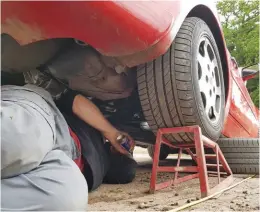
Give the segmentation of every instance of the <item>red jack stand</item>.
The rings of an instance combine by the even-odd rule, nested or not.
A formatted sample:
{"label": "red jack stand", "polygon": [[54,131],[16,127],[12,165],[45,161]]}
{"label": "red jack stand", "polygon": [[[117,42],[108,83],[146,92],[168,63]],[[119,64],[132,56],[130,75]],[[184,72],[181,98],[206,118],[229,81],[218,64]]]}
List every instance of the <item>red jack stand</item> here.
{"label": "red jack stand", "polygon": [[[205,197],[214,193],[224,188],[229,186],[233,181],[233,175],[231,170],[224,156],[217,143],[212,141],[206,137],[201,134],[201,130],[199,126],[185,126],[187,127],[164,128],[159,129],[157,133],[154,155],[153,163],[152,172],[150,183],[150,192],[153,193],[158,190],[189,180],[196,178],[199,178],[200,183],[201,197]],[[177,162],[177,166],[159,167],[159,158],[160,148],[162,143],[172,148],[178,148],[179,152]],[[186,144],[173,144],[163,137],[164,134],[184,133],[183,132],[193,133],[194,137],[194,143]],[[197,166],[180,166],[181,155],[184,149],[187,152],[197,164]],[[157,172],[174,172],[174,178],[169,181],[163,182],[156,185],[157,176]],[[208,174],[213,174],[217,175],[218,179],[218,185],[211,189],[209,187],[208,178]],[[210,154],[206,155],[204,152],[204,147],[213,149],[215,154]],[[193,174],[178,178],[178,172],[189,172]],[[206,164],[206,158],[216,159],[216,164]],[[230,175],[221,182],[220,181],[220,175],[224,174]],[[216,168],[216,171],[208,171],[206,167],[212,167]],[[194,148],[196,150],[196,154],[193,154],[190,148]]]}

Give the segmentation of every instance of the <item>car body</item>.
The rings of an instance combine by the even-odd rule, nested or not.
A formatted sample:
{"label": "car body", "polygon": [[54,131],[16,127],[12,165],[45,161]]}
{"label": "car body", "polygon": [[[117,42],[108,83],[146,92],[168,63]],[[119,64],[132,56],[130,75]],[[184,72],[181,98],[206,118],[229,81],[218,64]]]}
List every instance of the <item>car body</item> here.
{"label": "car body", "polygon": [[[101,55],[116,61],[117,65],[131,69],[146,62],[150,61],[165,53],[173,41],[185,18],[191,16],[197,16],[206,22],[213,34],[217,44],[222,64],[225,88],[225,116],[224,127],[221,134],[226,137],[241,137],[254,138],[258,136],[258,109],[254,106],[238,68],[227,49],[216,8],[211,1],[188,1],[182,0],[180,1],[106,1],[102,2],[88,1],[69,2],[49,1],[34,1],[22,2],[18,1],[2,2],[2,12],[1,16],[2,26],[2,33],[9,36],[22,47],[28,46],[48,40],[67,39],[73,38],[94,49]],[[50,59],[48,56],[41,60],[28,67],[31,68]],[[129,92],[117,98],[129,98]],[[50,51],[49,55],[54,55],[59,51],[55,49],[54,51]],[[154,143],[148,139],[143,139],[145,142]],[[128,105],[133,103],[127,102]]]}
{"label": "car body", "polygon": [[[254,104],[247,90],[245,82],[242,77],[238,67],[234,60],[231,60],[232,85],[231,107],[230,105],[229,114],[224,125],[223,134],[228,137],[241,137],[248,138],[246,137],[256,138],[258,137],[259,115],[259,110]],[[237,133],[234,136],[233,131]],[[229,128],[230,125],[233,128]]]}
{"label": "car body", "polygon": [[[48,39],[61,38],[74,38],[82,41],[92,46],[103,55],[116,57],[124,64],[130,66],[135,66],[155,58],[164,53],[168,49],[183,21],[188,14],[194,7],[199,6],[199,1],[195,1],[189,2],[185,1],[138,1],[134,2],[120,1],[99,1],[63,2],[51,1],[47,2],[43,1],[23,2],[2,2],[2,32],[10,35],[22,45],[26,45],[35,42]],[[204,0],[205,8],[207,4],[209,12],[217,18],[217,10],[209,3]],[[216,18],[216,23],[219,23]]]}

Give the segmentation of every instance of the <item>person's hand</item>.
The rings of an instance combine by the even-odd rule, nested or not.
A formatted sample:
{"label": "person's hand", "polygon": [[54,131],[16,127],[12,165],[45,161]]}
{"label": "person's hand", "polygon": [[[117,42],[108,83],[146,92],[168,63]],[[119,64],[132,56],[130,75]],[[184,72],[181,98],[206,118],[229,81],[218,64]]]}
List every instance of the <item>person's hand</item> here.
{"label": "person's hand", "polygon": [[106,139],[109,140],[115,151],[116,151],[122,154],[128,155],[129,153],[126,149],[125,150],[117,140],[117,137],[122,134],[123,135],[127,136],[128,138],[134,146],[134,141],[127,133],[123,132],[122,132],[115,130],[116,131],[112,131],[104,133],[103,134]]}
{"label": "person's hand", "polygon": [[129,146],[129,148],[128,152],[131,152],[129,153],[133,152],[135,146],[135,142],[133,138],[128,134],[124,132],[121,131],[120,134],[125,136],[126,138],[127,136],[128,142],[127,146]]}

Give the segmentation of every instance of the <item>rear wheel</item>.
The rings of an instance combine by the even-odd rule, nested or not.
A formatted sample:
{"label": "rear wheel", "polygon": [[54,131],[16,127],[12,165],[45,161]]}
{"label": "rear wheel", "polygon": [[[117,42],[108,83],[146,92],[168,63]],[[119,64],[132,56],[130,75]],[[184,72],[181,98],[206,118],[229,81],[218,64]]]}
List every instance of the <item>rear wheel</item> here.
{"label": "rear wheel", "polygon": [[[160,151],[159,160],[165,160],[168,156],[170,152],[170,148],[167,146],[163,144],[164,145],[161,145]],[[153,160],[154,156],[154,145],[149,145],[147,149],[149,155]]]}
{"label": "rear wheel", "polygon": [[[185,19],[173,43],[167,52],[160,57],[138,68],[138,87],[141,104],[146,120],[155,134],[158,128],[181,126],[199,125],[202,129],[202,133],[213,140],[217,140],[220,136],[223,125],[224,115],[224,104],[225,98],[222,68],[219,54],[217,46],[213,36],[209,28],[204,21],[195,17],[191,17]],[[168,140],[182,142],[191,142],[192,136],[187,133],[179,133],[179,134],[167,136]]]}
{"label": "rear wheel", "polygon": [[259,174],[259,139],[247,138],[248,139],[242,138],[236,138],[232,139],[226,138],[221,138],[218,142],[218,144],[224,155],[229,165],[233,172],[238,174],[243,173]]}

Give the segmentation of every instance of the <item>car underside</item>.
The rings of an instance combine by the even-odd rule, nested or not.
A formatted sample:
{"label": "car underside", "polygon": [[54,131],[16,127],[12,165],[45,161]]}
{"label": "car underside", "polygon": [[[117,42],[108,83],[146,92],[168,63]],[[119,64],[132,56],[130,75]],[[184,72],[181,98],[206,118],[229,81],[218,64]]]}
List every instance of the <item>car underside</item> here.
{"label": "car underside", "polygon": [[[138,94],[136,76],[136,68],[128,68],[121,65],[114,58],[103,56],[91,47],[84,43],[74,39],[59,39],[43,41],[27,46],[21,46],[12,38],[8,35],[2,35],[2,85],[11,83],[19,85],[30,83],[43,87],[50,91],[54,98],[58,98],[59,94],[66,89],[72,89],[92,99],[108,119],[117,127],[130,133],[136,140],[146,142],[151,144],[155,142],[155,136],[151,131],[143,115]],[[13,64],[13,58],[16,58]]]}

